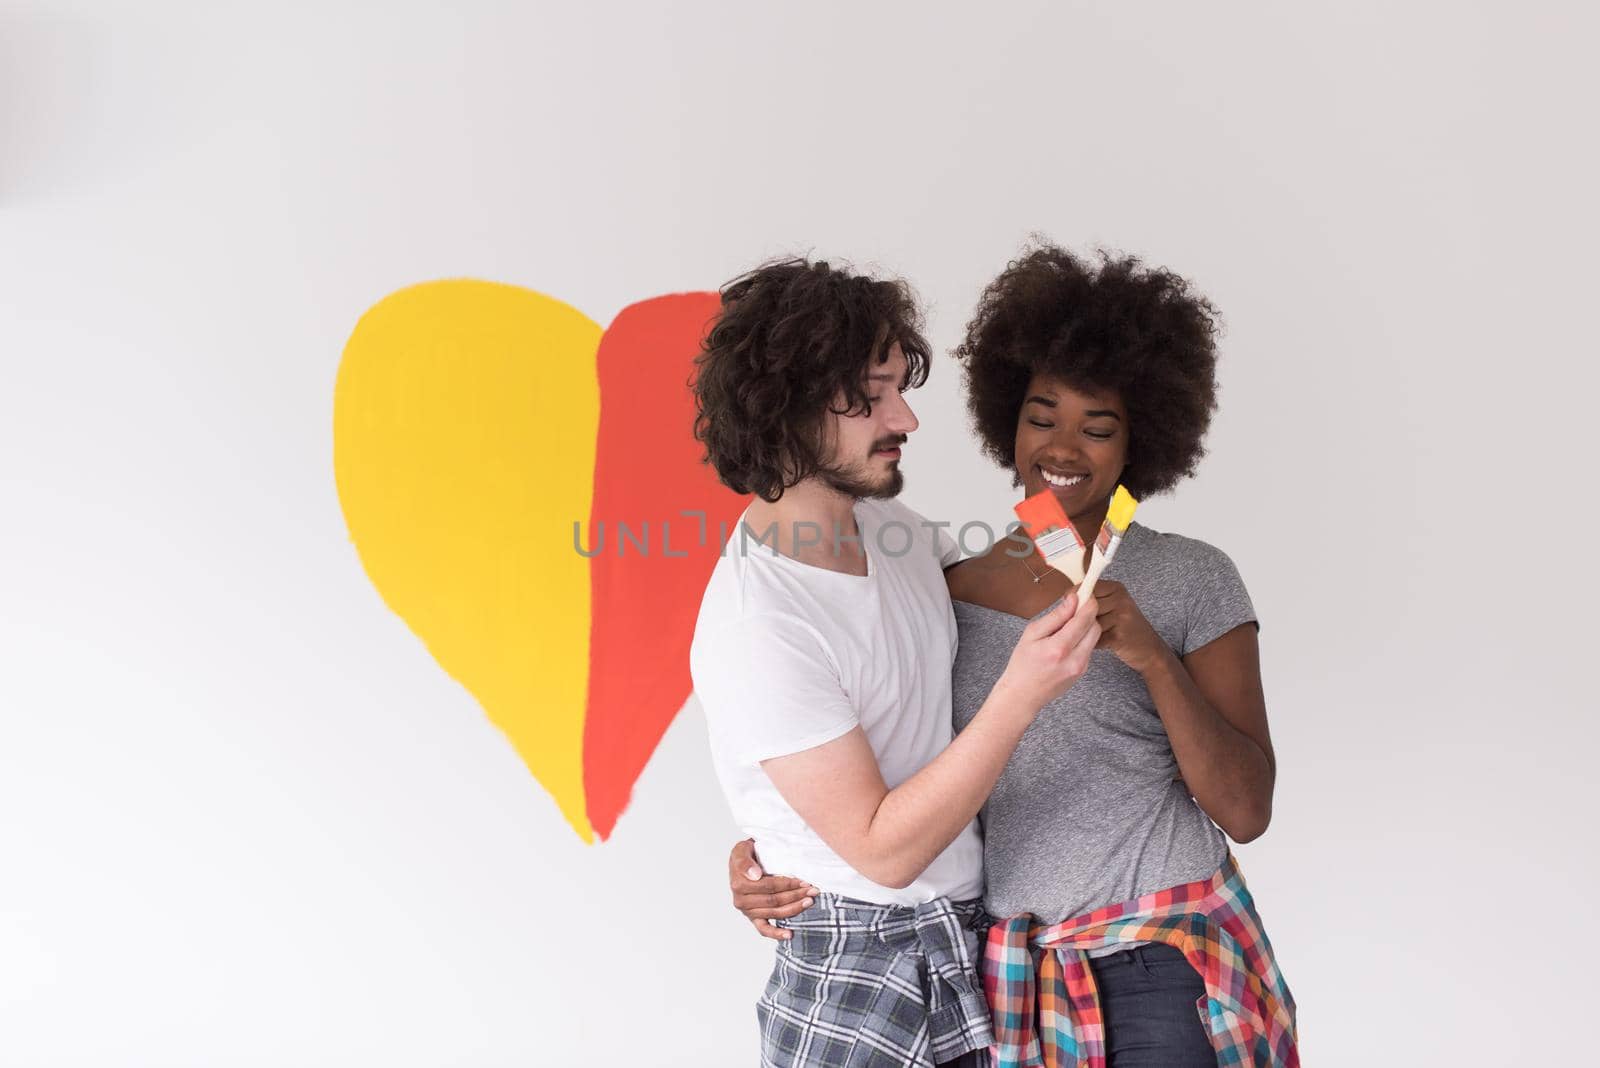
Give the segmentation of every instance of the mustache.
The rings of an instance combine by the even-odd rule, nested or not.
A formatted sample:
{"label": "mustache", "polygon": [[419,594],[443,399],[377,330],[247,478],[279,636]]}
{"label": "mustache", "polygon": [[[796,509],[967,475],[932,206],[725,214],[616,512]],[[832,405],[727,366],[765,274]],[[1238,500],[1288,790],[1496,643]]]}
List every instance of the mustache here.
{"label": "mustache", "polygon": [[877,451],[901,446],[908,440],[908,436],[900,436],[893,439],[888,439],[875,443],[873,447],[873,451]]}

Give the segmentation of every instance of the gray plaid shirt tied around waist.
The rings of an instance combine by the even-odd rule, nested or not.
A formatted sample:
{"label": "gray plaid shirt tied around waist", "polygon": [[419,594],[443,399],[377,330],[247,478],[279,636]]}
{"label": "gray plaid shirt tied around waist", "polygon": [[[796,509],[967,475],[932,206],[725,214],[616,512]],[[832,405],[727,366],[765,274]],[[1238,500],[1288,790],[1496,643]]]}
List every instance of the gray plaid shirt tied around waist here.
{"label": "gray plaid shirt tied around waist", "polygon": [[795,917],[775,922],[792,932],[792,939],[778,944],[773,973],[757,1005],[764,1068],[794,1068],[825,1065],[831,1068],[926,1068],[993,1044],[991,1018],[977,969],[983,935],[991,921],[978,900],[955,902],[943,897],[915,906],[880,905],[823,892],[812,907]]}

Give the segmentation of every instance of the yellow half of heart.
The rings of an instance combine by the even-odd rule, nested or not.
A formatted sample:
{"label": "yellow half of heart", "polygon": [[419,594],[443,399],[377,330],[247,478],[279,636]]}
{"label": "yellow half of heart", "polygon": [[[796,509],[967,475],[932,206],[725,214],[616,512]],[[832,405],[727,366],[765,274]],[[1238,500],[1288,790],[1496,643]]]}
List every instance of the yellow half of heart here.
{"label": "yellow half of heart", "polygon": [[345,349],[334,392],[334,465],[339,497],[360,562],[385,602],[421,638],[439,665],[472,693],[586,842],[594,841],[584,802],[583,753],[591,588],[588,562],[573,546],[573,522],[588,522],[592,503],[600,400],[595,358],[603,328],[565,303],[518,287],[469,279],[421,284],[392,293],[361,317]]}

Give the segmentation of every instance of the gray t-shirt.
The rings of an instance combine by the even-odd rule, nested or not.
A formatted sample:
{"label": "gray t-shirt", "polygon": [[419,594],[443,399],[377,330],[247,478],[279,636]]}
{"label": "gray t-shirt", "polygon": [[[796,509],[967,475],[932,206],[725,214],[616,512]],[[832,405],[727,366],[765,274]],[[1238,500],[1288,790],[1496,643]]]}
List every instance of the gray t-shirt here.
{"label": "gray t-shirt", "polygon": [[[1167,735],[1142,677],[1109,651],[1095,650],[1087,671],[1065,695],[1045,707],[1027,730],[981,814],[985,836],[986,908],[998,918],[1029,911],[1047,924],[1215,873],[1227,851],[1226,839],[1176,777],[1179,771]],[[1104,577],[1123,584],[1157,633],[1181,657],[1255,617],[1251,600],[1230,557],[1203,541],[1150,529],[1134,521]],[[1011,614],[957,600],[953,603],[960,636],[954,666],[953,711],[957,732],[971,722],[1005,667],[1026,621]]]}

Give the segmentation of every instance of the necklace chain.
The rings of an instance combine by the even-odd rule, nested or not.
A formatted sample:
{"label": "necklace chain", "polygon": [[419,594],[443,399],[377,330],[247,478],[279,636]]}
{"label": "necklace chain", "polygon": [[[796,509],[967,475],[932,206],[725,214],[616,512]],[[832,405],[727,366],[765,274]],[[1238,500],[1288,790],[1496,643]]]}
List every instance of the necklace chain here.
{"label": "necklace chain", "polygon": [[1033,570],[1029,557],[1038,554],[1036,545],[1034,551],[1026,556],[1019,557],[1028,571],[1034,583],[1037,584],[1043,580],[1049,574],[1052,569],[1047,566],[1045,574],[1039,574]]}

